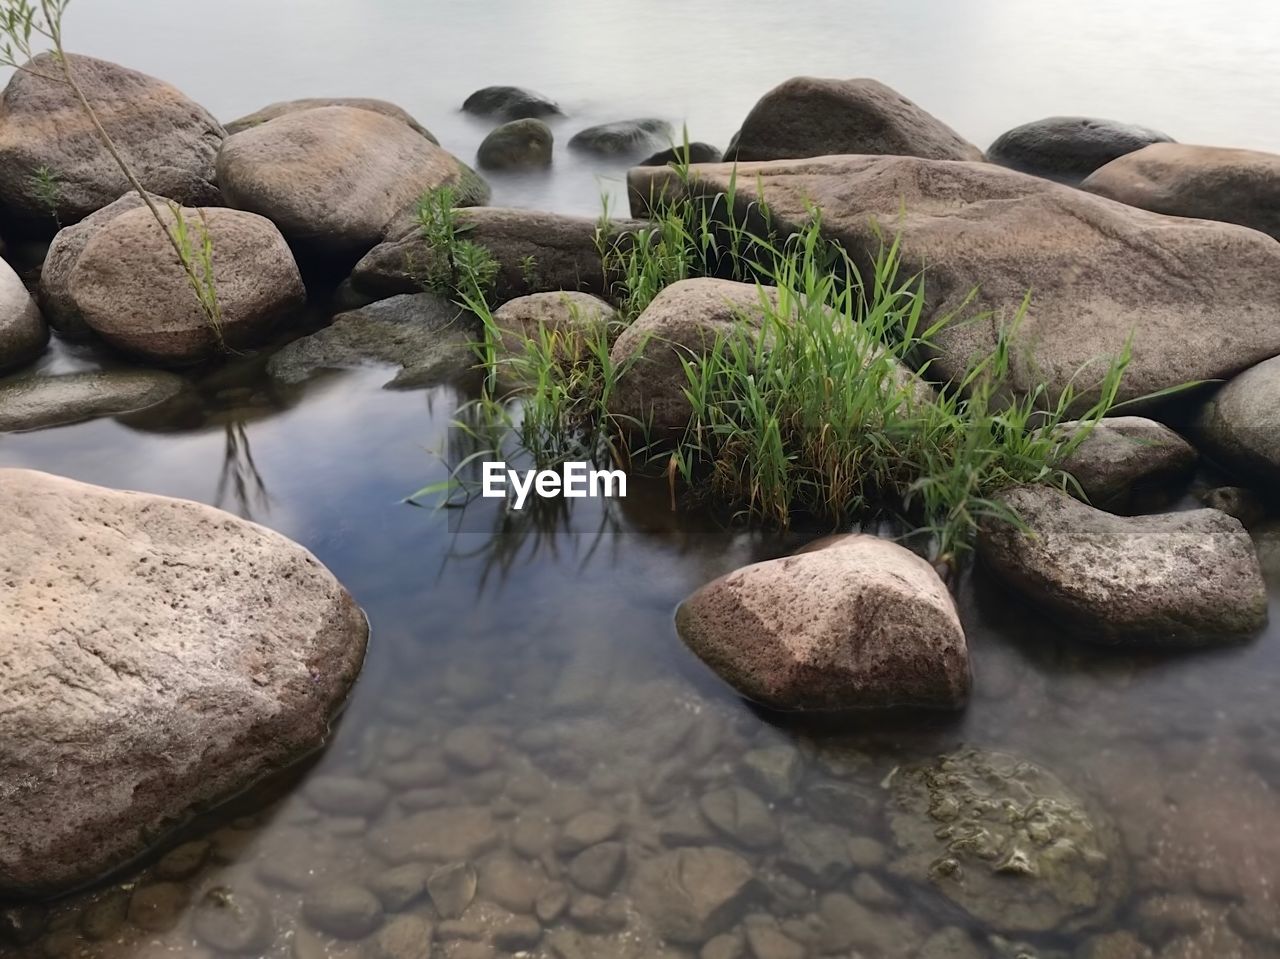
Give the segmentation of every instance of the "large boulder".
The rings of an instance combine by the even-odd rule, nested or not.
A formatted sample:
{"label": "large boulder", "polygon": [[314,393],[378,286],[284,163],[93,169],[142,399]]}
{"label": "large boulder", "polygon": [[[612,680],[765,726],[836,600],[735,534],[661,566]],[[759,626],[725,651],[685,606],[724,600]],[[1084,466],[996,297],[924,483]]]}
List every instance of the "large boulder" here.
{"label": "large boulder", "polygon": [[42,374],[16,377],[0,381],[0,432],[32,430],[143,410],[170,400],[185,389],[186,383],[181,377],[169,372],[146,370],[88,371],[53,375]]}
{"label": "large boulder", "polygon": [[337,315],[330,326],[286,345],[269,359],[266,371],[281,382],[293,384],[305,381],[319,371],[380,366],[398,368],[397,374],[386,384],[388,388],[422,388],[454,378],[479,362],[471,346],[479,337],[477,318],[435,293],[404,294]]}
{"label": "large boulder", "polygon": [[[1169,427],[1147,418],[1128,416],[1104,418],[1093,425],[1071,453],[1056,465],[1071,474],[1090,503],[1102,509],[1126,504],[1136,488],[1152,488],[1185,476],[1195,469],[1198,458],[1195,448]],[[1081,424],[1069,422],[1062,426],[1063,434],[1072,434]]]}
{"label": "large boulder", "polygon": [[593,336],[602,336],[616,315],[612,306],[598,297],[582,292],[561,291],[527,295],[509,301],[492,312],[493,323],[498,333],[501,352],[508,356],[522,356],[529,341],[538,342],[545,337],[565,355],[580,358],[584,356]]}
{"label": "large boulder", "polygon": [[321,745],[361,666],[367,635],[367,621],[348,593],[310,553],[278,534],[205,505],[146,494],[109,490],[42,473],[0,469],[0,527],[5,545],[0,567],[5,599],[0,681],[6,697],[0,715],[0,897],[53,894],[84,884],[140,855],[190,818]]}
{"label": "large boulder", "polygon": [[[808,222],[812,205],[820,207],[826,236],[841,243],[865,271],[888,237],[901,236],[901,277],[923,273],[927,318],[989,316],[985,322],[952,323],[935,337],[936,356],[929,375],[942,380],[960,379],[975,360],[996,350],[1001,331],[1012,328],[1009,387],[1027,394],[1046,384],[1053,400],[1072,382],[1077,388],[1076,410],[1090,405],[1106,359],[1121,354],[1132,336],[1132,356],[1118,399],[1131,400],[1194,381],[1227,377],[1280,353],[1280,246],[1259,232],[1228,224],[1161,216],[989,164],[941,162],[901,157],[843,156],[767,163],[695,166],[688,188],[670,168],[633,168],[629,174],[633,211],[644,216],[651,198],[690,192],[710,203],[736,175],[736,220],[749,223],[759,201],[767,200],[776,227],[785,232]],[[1022,304],[1030,293],[1030,305],[1019,323]]]}
{"label": "large boulder", "polygon": [[630,885],[631,902],[639,912],[650,920],[659,934],[670,942],[697,945],[730,928],[740,917],[756,884],[754,871],[747,860],[726,849],[693,846],[660,853],[641,862],[634,871]]}
{"label": "large boulder", "polygon": [[[69,225],[114,201],[129,189],[129,184],[105,148],[83,108],[65,81],[52,54],[42,54],[12,76],[0,100],[0,208],[21,226],[52,235],[56,222]],[[69,55],[70,67],[117,149],[147,189],[192,206],[220,205],[213,163],[226,133],[213,116],[167,83],[119,65],[86,56]],[[36,186],[32,176],[43,167],[54,177],[56,198],[52,205]]]}
{"label": "large boulder", "polygon": [[936,160],[982,160],[982,151],[923,109],[888,86],[871,79],[833,79],[797,76],[767,92],[749,113],[726,157],[743,161],[772,160],[846,154],[884,154],[921,157]]}
{"label": "large boulder", "polygon": [[781,710],[847,710],[900,706],[952,708],[964,705],[971,685],[967,645],[954,603],[946,587],[929,563],[897,544],[869,535],[848,535],[821,542],[803,553],[742,568],[701,588],[679,607],[676,623],[682,640],[723,678],[750,700]]}
{"label": "large boulder", "polygon": [[1030,174],[1074,184],[1078,183],[1099,168],[1120,157],[1156,143],[1172,141],[1166,134],[1145,127],[1104,119],[1074,116],[1054,116],[1017,126],[999,136],[988,149],[986,155],[991,162]]}
{"label": "large boulder", "polygon": [[[526,294],[567,290],[606,296],[617,277],[606,277],[601,246],[623,248],[646,223],[634,220],[611,221],[608,237],[601,237],[598,219],[519,209],[476,207],[456,211],[456,220],[464,238],[485,248],[499,263],[493,298],[498,304]],[[440,253],[428,248],[418,230],[406,221],[392,239],[378,245],[356,264],[351,277],[353,288],[367,296],[381,297],[422,291],[424,277]]]}
{"label": "large boulder", "polygon": [[488,196],[473,173],[451,155],[400,121],[379,113],[347,106],[330,106],[289,113],[229,137],[217,157],[218,180],[229,205],[269,217],[294,246],[311,253],[342,258],[361,256],[381,240],[390,222],[403,210],[413,207],[424,193],[447,186],[459,191],[461,204],[481,202]]}
{"label": "large boulder", "polygon": [[491,131],[480,144],[477,153],[477,163],[480,168],[488,170],[517,170],[546,168],[552,164],[554,137],[549,126],[541,120],[530,118],[505,123]]}
{"label": "large boulder", "polygon": [[942,894],[986,926],[1013,933],[1068,932],[1099,923],[1112,914],[1123,900],[1129,879],[1116,827],[1050,772],[1027,759],[968,747],[930,761],[909,766],[891,777],[889,819],[899,854],[891,870],[911,882],[931,882]]}
{"label": "large boulder", "polygon": [[1249,477],[1273,483],[1280,479],[1280,357],[1262,363],[1231,380],[1210,398],[1200,412],[1195,425],[1196,434],[1208,454],[1226,466]]}
{"label": "large boulder", "polygon": [[1018,517],[1019,525],[994,517],[984,520],[978,540],[978,555],[999,577],[1034,602],[1048,608],[1090,640],[1103,643],[1139,643],[1156,646],[1200,646],[1238,639],[1258,632],[1267,622],[1267,594],[1254,544],[1238,520],[1212,509],[1125,518],[1098,511],[1053,488],[1020,486],[999,495],[999,501]]}
{"label": "large boulder", "polygon": [[542,95],[526,89],[512,86],[491,86],[476,91],[466,98],[462,106],[463,111],[473,115],[498,118],[505,121],[563,115],[560,107],[553,101]]}
{"label": "large boulder", "polygon": [[437,139],[408,112],[396,104],[380,99],[357,97],[339,97],[335,98],[304,98],[273,103],[259,110],[226,124],[226,134],[232,135],[263,124],[284,115],[325,107],[338,106],[363,109],[398,120],[432,142],[438,143]]}
{"label": "large boulder", "polygon": [[1083,182],[1082,189],[1135,207],[1175,216],[1218,220],[1240,224],[1280,239],[1280,154],[1249,150],[1170,143],[1157,143],[1108,163]]}
{"label": "large boulder", "polygon": [[0,371],[19,367],[33,359],[43,350],[48,338],[48,329],[39,308],[20,278],[6,261],[0,260]]}
{"label": "large boulder", "polygon": [[578,151],[608,157],[619,157],[643,155],[670,143],[675,133],[669,122],[656,118],[641,118],[597,125],[582,130],[569,139],[568,146]]}
{"label": "large boulder", "polygon": [[[208,358],[227,348],[239,348],[260,342],[284,318],[303,307],[305,292],[295,259],[283,237],[269,220],[249,212],[225,209],[183,210],[183,218],[198,247],[200,230],[207,230],[212,246],[212,263],[221,315],[220,327],[215,329],[196,296],[166,236],[148,208],[134,208],[102,224],[84,246],[66,282],[72,304],[86,326],[122,350],[162,363],[185,364]],[[169,207],[160,207],[160,214],[171,230],[175,218]]]}

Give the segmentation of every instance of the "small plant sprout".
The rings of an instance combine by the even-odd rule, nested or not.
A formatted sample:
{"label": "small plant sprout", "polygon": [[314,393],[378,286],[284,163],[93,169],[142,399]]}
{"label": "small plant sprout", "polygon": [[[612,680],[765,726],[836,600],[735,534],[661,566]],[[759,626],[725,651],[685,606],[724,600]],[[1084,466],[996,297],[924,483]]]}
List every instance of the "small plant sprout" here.
{"label": "small plant sprout", "polygon": [[58,228],[61,229],[62,225],[59,209],[62,199],[61,177],[49,167],[42,165],[30,177],[30,184],[38,202],[47,210]]}
{"label": "small plant sprout", "polygon": [[[213,246],[203,214],[193,236],[179,206],[171,201],[167,203],[170,216],[167,221],[161,205],[146,189],[109,134],[78,80],[64,47],[63,18],[71,0],[0,0],[0,64],[67,86],[86,115],[98,139],[130,187],[140,198],[166,236],[187,279],[216,342],[225,349],[221,308],[218,303],[213,263]],[[60,226],[59,210],[62,197],[56,175],[45,167],[31,173],[34,192],[39,202],[51,209]],[[47,41],[55,69],[52,73],[41,72],[30,65]]]}

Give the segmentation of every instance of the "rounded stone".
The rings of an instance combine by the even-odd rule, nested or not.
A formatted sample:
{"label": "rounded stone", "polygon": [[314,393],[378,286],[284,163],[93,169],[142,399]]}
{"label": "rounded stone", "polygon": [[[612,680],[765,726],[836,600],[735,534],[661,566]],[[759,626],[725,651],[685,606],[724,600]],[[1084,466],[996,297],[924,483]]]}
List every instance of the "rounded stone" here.
{"label": "rounded stone", "polygon": [[620,157],[646,153],[670,143],[674,131],[667,121],[653,117],[607,123],[587,128],[574,135],[569,141],[569,147],[575,150],[607,157]]}
{"label": "rounded stone", "polygon": [[222,952],[245,955],[262,953],[270,946],[275,934],[274,924],[270,913],[264,904],[252,896],[224,887],[217,887],[206,892],[195,907],[191,928],[198,939]]}
{"label": "rounded stone", "polygon": [[529,169],[542,169],[550,166],[552,162],[554,136],[547,124],[537,119],[522,119],[506,123],[496,128],[487,135],[478,148],[477,159],[478,166],[483,169],[507,171]]}
{"label": "rounded stone", "polygon": [[182,377],[168,372],[152,370],[110,370],[77,372],[52,375],[38,374],[13,378],[0,382],[0,432],[42,429],[102,417],[141,411],[171,400],[186,389],[187,383]]}
{"label": "rounded stone", "polygon": [[1000,135],[987,150],[987,158],[994,163],[1030,174],[1076,184],[1111,161],[1155,143],[1171,141],[1166,134],[1146,127],[1105,119],[1076,116],[1054,116],[1020,125]]}
{"label": "rounded stone", "polygon": [[323,886],[308,893],[303,901],[302,912],[307,921],[317,930],[342,939],[360,939],[372,933],[383,923],[383,908],[377,897],[365,887],[345,882],[340,882]]}

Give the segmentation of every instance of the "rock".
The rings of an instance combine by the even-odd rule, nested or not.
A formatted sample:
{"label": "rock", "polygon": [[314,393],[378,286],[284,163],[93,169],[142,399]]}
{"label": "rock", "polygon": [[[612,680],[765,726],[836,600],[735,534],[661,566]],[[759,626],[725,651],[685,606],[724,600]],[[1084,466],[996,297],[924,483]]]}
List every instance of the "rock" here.
{"label": "rock", "polygon": [[634,873],[630,886],[633,905],[642,914],[647,916],[659,934],[671,942],[698,945],[730,928],[737,919],[753,886],[754,876],[750,863],[735,853],[715,847],[687,847],[662,853],[639,864]]}
{"label": "rock", "polygon": [[1249,150],[1170,143],[1156,143],[1108,163],[1083,181],[1081,189],[1136,207],[1173,216],[1218,220],[1242,225],[1280,239],[1280,154]]}
{"label": "rock", "polygon": [[545,886],[535,903],[535,916],[545,925],[552,925],[565,912],[569,905],[570,897],[568,887],[561,883],[553,883]]}
{"label": "rock", "polygon": [[803,945],[791,939],[770,923],[748,922],[745,926],[746,941],[751,955],[755,959],[806,959],[808,952]]}
{"label": "rock", "polygon": [[901,855],[893,864],[893,871],[911,882],[929,881],[949,899],[992,928],[1014,933],[1053,931],[1061,935],[1107,918],[1127,891],[1127,877],[1116,831],[1050,772],[1029,761],[1001,753],[964,748],[954,753],[899,771],[893,779],[889,821]]}
{"label": "rock", "polygon": [[1266,590],[1254,545],[1238,521],[1213,509],[1126,518],[1105,514],[1054,489],[1025,487],[999,494],[998,501],[1017,515],[1027,532],[998,519],[984,520],[978,540],[978,554],[995,573],[1027,596],[1082,629],[1085,638],[1106,643],[1140,642],[1163,646],[1204,645],[1255,633],[1265,625],[1267,614]]}
{"label": "rock", "polygon": [[[552,339],[561,355],[577,358],[585,357],[594,337],[603,337],[609,324],[615,320],[617,314],[607,302],[587,293],[563,291],[533,294],[510,300],[493,312],[494,325],[500,333],[500,346],[508,356],[523,357],[529,341],[538,342],[544,336]],[[566,691],[560,690],[560,706],[568,695]]]}
{"label": "rock", "polygon": [[497,759],[497,745],[491,730],[477,726],[464,726],[450,731],[445,737],[443,743],[443,752],[446,758],[452,765],[468,772],[480,772],[491,767]]}
{"label": "rock", "polygon": [[566,821],[555,844],[556,851],[562,855],[573,855],[593,845],[612,839],[621,830],[621,824],[617,816],[609,812],[601,810],[589,810],[578,814]]}
{"label": "rock", "polygon": [[559,106],[553,101],[541,95],[522,88],[510,86],[491,86],[479,90],[467,97],[462,106],[462,111],[479,116],[496,117],[507,120],[563,115]]}
{"label": "rock", "polygon": [[401,863],[418,859],[443,863],[473,859],[495,847],[500,839],[490,811],[482,807],[452,806],[426,810],[379,827],[370,834],[370,844],[374,851],[392,863]]}
{"label": "rock", "polygon": [[699,808],[705,818],[720,832],[741,845],[753,849],[764,849],[776,843],[779,837],[778,828],[768,808],[758,796],[746,788],[730,786],[710,791],[699,799]]}
{"label": "rock", "polygon": [[[750,224],[751,206],[765,196],[777,228],[785,233],[808,221],[811,205],[822,209],[825,236],[842,244],[862,270],[868,270],[886,235],[901,237],[901,276],[927,273],[928,300],[921,322],[991,313],[983,323],[953,323],[936,335],[931,379],[957,381],[978,358],[996,350],[1000,332],[1015,324],[1029,290],[1032,301],[1010,339],[1010,391],[1026,395],[1045,387],[1052,402],[1075,380],[1074,410],[1083,411],[1097,398],[1098,358],[1120,356],[1132,336],[1132,359],[1118,393],[1118,401],[1131,400],[1194,381],[1228,377],[1280,353],[1280,246],[1259,233],[1233,225],[1160,216],[990,164],[944,163],[910,157],[845,157],[694,167],[692,185],[685,187],[670,168],[633,168],[628,174],[634,211],[646,210],[650,196],[674,196],[687,191],[707,199],[723,192],[736,175],[735,219]],[[1168,398],[1148,400],[1145,406],[1156,407]]]}
{"label": "rock", "polygon": [[747,946],[744,932],[735,929],[733,932],[725,933],[713,937],[704,944],[698,954],[699,959],[745,959]]}
{"label": "rock", "polygon": [[[76,338],[90,336],[91,332],[75,303],[70,288],[71,273],[91,238],[106,224],[122,214],[143,206],[144,202],[136,192],[129,192],[75,224],[60,229],[50,245],[41,267],[38,298],[41,310],[52,327],[64,335]],[[168,201],[163,197],[152,195],[152,201],[163,207]]]}
{"label": "rock", "polygon": [[571,149],[606,157],[634,156],[661,148],[671,142],[674,132],[670,124],[665,120],[653,118],[638,119],[612,122],[583,129],[572,137],[568,144]]}
{"label": "rock", "polygon": [[281,116],[324,107],[347,107],[370,111],[399,121],[433,143],[438,143],[437,139],[405,110],[394,103],[379,99],[356,97],[341,97],[337,98],[305,98],[273,103],[253,113],[230,122],[224,125],[228,136],[262,125]]}
{"label": "rock", "polygon": [[1218,390],[1202,407],[1194,427],[1196,436],[1208,455],[1226,467],[1247,477],[1273,483],[1280,475],[1280,357],[1262,363],[1237,376]]}
{"label": "rock", "polygon": [[1119,931],[1092,937],[1079,948],[1076,953],[1077,959],[1155,959],[1155,954],[1131,932]]}
{"label": "rock", "polygon": [[378,365],[400,367],[386,388],[420,389],[456,378],[478,362],[470,344],[478,337],[476,317],[434,293],[395,296],[337,316],[329,327],[285,345],[269,359],[266,369],[271,376],[287,385],[303,382],[320,370],[364,367]]}
{"label": "rock", "polygon": [[[89,118],[62,76],[52,53],[42,54],[11,76],[0,103],[0,205],[10,220],[42,235],[52,235],[57,224],[73,224],[117,199],[131,187],[101,142]],[[117,149],[146,189],[191,206],[221,206],[213,165],[226,132],[209,113],[167,83],[107,61],[73,54],[68,57],[74,74]],[[56,218],[31,175],[42,166],[56,177]]]}
{"label": "rock", "polygon": [[461,916],[474,899],[478,883],[478,877],[474,868],[468,863],[460,862],[445,866],[432,873],[427,882],[427,888],[434,906],[441,917],[445,919],[455,919]]}
{"label": "rock", "polygon": [[772,160],[846,154],[886,154],[940,160],[983,160],[982,152],[936,118],[888,86],[871,79],[831,79],[796,76],[771,90],[755,105],[743,123],[728,157],[743,161]]}
{"label": "rock", "polygon": [[317,930],[341,939],[361,939],[378,929],[383,920],[383,909],[377,897],[365,887],[348,882],[339,882],[323,886],[307,894],[302,904],[302,916]]}
{"label": "rock", "polygon": [[367,883],[368,887],[377,897],[386,911],[397,912],[412,904],[427,892],[429,879],[432,874],[432,869],[424,864],[416,863],[407,863],[374,875]]}
{"label": "rock", "polygon": [[855,898],[864,904],[878,909],[887,910],[899,909],[903,903],[901,897],[895,892],[870,873],[863,872],[856,877],[851,886],[851,890]]}
{"label": "rock", "polygon": [[1253,491],[1242,487],[1219,487],[1205,491],[1199,499],[1207,507],[1219,510],[1237,519],[1246,527],[1250,527],[1263,520],[1267,514],[1267,507]]}
{"label": "rock", "polygon": [[608,896],[621,878],[626,862],[626,848],[621,842],[603,842],[582,851],[571,860],[568,867],[568,877],[582,890],[600,896]]}
{"label": "rock", "polygon": [[115,938],[119,935],[126,921],[131,898],[128,892],[123,890],[112,890],[86,907],[81,914],[78,925],[81,933],[91,941],[100,942]]}
{"label": "rock", "polygon": [[12,642],[21,641],[22,657],[0,660],[6,707],[0,714],[0,896],[49,894],[86,883],[143,853],[198,809],[206,809],[321,745],[363,662],[367,621],[346,591],[310,553],[276,533],[200,504],[145,494],[108,490],[36,472],[0,469],[0,532],[6,545],[0,569]]}
{"label": "rock", "polygon": [[623,902],[616,900],[606,900],[589,894],[575,896],[571,901],[568,913],[569,920],[588,933],[607,934],[617,932],[625,928],[629,920],[628,910]]}
{"label": "rock", "polygon": [[719,163],[723,158],[723,154],[718,148],[703,142],[691,142],[686,145],[682,143],[657,152],[640,161],[637,166],[665,166],[669,164],[710,163]]}
{"label": "rock", "polygon": [[[183,209],[183,217],[196,245],[203,227],[212,241],[212,260],[221,315],[220,330],[215,330],[196,297],[166,237],[148,209],[138,208],[119,214],[97,228],[78,257],[66,283],[75,309],[89,328],[120,349],[162,363],[182,364],[207,359],[226,347],[239,348],[259,343],[282,319],[301,310],[306,295],[296,263],[280,232],[267,220],[251,213],[222,209]],[[175,222],[172,212],[166,207],[159,210],[167,225]]]}
{"label": "rock", "polygon": [[448,186],[460,190],[459,205],[485,201],[488,191],[477,194],[473,176],[458,160],[398,120],[363,109],[335,106],[289,113],[228,138],[217,158],[218,181],[230,205],[270,217],[293,246],[322,256],[359,258],[381,240],[389,224],[402,210],[414,206],[425,192]]}
{"label": "rock", "polygon": [[819,905],[819,916],[821,920],[821,934],[818,942],[819,952],[874,956],[881,959],[914,959],[920,944],[919,934],[905,917],[874,912],[844,893],[828,893],[821,898]]}
{"label": "rock", "polygon": [[48,339],[48,329],[37,305],[18,276],[6,261],[0,260],[0,372],[27,364],[42,352]]}
{"label": "rock", "polygon": [[957,708],[965,703],[970,685],[967,645],[952,598],[930,564],[893,542],[866,535],[836,537],[814,550],[741,568],[701,588],[680,606],[676,619],[678,631],[687,645],[746,698],[778,710],[840,710],[894,706]]}
{"label": "rock", "polygon": [[744,754],[740,763],[742,778],[754,789],[772,801],[778,801],[790,798],[797,791],[803,772],[803,760],[798,750],[793,746],[782,744],[750,750]]}
{"label": "rock", "polygon": [[887,851],[882,843],[869,837],[857,836],[851,836],[847,843],[848,854],[853,866],[864,869],[873,869],[881,867],[887,860],[888,856]]}
{"label": "rock", "polygon": [[493,944],[499,949],[518,955],[536,947],[542,936],[542,928],[536,919],[528,916],[509,916],[495,926],[492,931]]}
{"label": "rock", "polygon": [[1021,125],[1001,134],[988,149],[986,155],[991,162],[1025,173],[1075,185],[1101,167],[1120,157],[1156,143],[1172,141],[1166,134],[1144,127],[1111,120],[1076,116],[1054,116]]}
{"label": "rock", "polygon": [[551,166],[554,140],[552,129],[539,119],[521,119],[502,124],[487,135],[478,148],[477,161],[479,167],[488,170],[503,170],[544,169]]}
{"label": "rock", "polygon": [[192,920],[192,929],[198,939],[221,952],[236,954],[259,954],[271,945],[275,932],[271,914],[261,902],[249,895],[219,886],[205,893],[196,906]]}
{"label": "rock", "polygon": [[113,370],[47,375],[35,374],[0,381],[0,432],[34,430],[147,409],[171,399],[186,389],[186,381],[173,373],[145,370]]}
{"label": "rock", "polygon": [[529,914],[534,913],[534,905],[547,883],[546,875],[540,866],[509,854],[499,853],[483,862],[479,871],[479,892],[482,897],[514,913]]}
{"label": "rock", "polygon": [[[1179,435],[1164,425],[1142,417],[1127,416],[1100,419],[1070,455],[1057,465],[1074,477],[1091,504],[1103,508],[1127,502],[1135,486],[1152,487],[1184,477],[1193,471],[1198,460],[1196,450]],[[1078,427],[1078,423],[1065,423],[1062,432],[1068,436]]]}
{"label": "rock", "polygon": [[783,820],[781,832],[783,849],[777,860],[779,868],[808,884],[829,887],[846,875],[852,866],[846,830],[802,816],[788,816]]}
{"label": "rock", "polygon": [[388,922],[375,936],[372,949],[372,959],[431,959],[433,930],[431,923],[415,915],[402,915]]}
{"label": "rock", "polygon": [[156,878],[168,881],[181,881],[190,878],[198,872],[209,859],[213,846],[208,840],[194,840],[178,846],[163,856],[155,865],[154,872]]}
{"label": "rock", "polygon": [[987,959],[988,954],[982,951],[975,943],[970,935],[962,929],[955,926],[947,926],[932,935],[922,944],[918,959]]}
{"label": "rock", "polygon": [[186,887],[175,883],[161,882],[139,886],[130,897],[127,913],[128,921],[138,928],[148,932],[166,932],[174,928],[181,919],[189,900],[189,893]]}
{"label": "rock", "polygon": [[384,808],[390,797],[390,790],[384,785],[376,781],[354,776],[327,775],[314,778],[307,783],[305,793],[311,804],[321,811],[329,814],[368,817],[376,816]]}
{"label": "rock", "polygon": [[[527,294],[560,291],[583,291],[599,296],[607,295],[617,275],[606,276],[597,219],[513,209],[479,207],[456,210],[456,220],[466,239],[486,249],[500,264],[491,301],[496,305]],[[354,268],[351,279],[354,289],[377,298],[420,291],[435,259],[415,225],[406,221],[388,232],[397,236],[372,249]],[[629,220],[611,221],[611,235],[603,241],[615,250],[624,250],[645,223]]]}

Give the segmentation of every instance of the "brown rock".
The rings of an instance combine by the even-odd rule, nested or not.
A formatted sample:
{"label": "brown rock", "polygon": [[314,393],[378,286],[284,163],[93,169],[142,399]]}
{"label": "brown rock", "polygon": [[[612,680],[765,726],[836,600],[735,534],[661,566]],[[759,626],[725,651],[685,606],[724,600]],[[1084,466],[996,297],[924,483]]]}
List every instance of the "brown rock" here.
{"label": "brown rock", "polygon": [[[0,204],[10,216],[42,233],[53,234],[56,220],[33,186],[32,173],[43,166],[56,176],[58,222],[71,224],[118,199],[130,186],[102,144],[83,108],[65,82],[51,54],[45,53],[12,75],[0,101]],[[213,164],[225,131],[209,113],[167,83],[107,61],[70,54],[71,69],[117,148],[146,189],[191,206],[221,206]]]}
{"label": "brown rock", "polygon": [[324,107],[340,106],[367,110],[399,121],[434,143],[438,143],[437,139],[405,110],[394,103],[380,99],[357,97],[339,97],[335,98],[304,98],[273,103],[259,110],[226,124],[226,131],[228,136],[256,127],[282,116]]}
{"label": "brown rock", "polygon": [[1225,221],[1256,229],[1280,240],[1280,154],[1249,150],[1170,143],[1156,143],[1103,165],[1081,184],[1081,189],[1136,207],[1168,215]]}
{"label": "brown rock", "polygon": [[754,883],[754,874],[750,863],[735,853],[715,847],[688,847],[663,853],[641,863],[636,869],[630,885],[632,901],[638,911],[649,918],[660,935],[674,943],[698,945],[730,928],[738,918]]}
{"label": "brown rock", "polygon": [[[164,234],[149,209],[138,208],[120,214],[99,227],[83,249],[67,281],[73,305],[89,328],[120,349],[160,362],[178,364],[206,359],[226,347],[239,348],[261,341],[282,319],[303,307],[305,292],[297,266],[283,238],[269,220],[251,213],[222,209],[182,210],[186,226],[196,244],[203,228],[212,241],[212,261],[221,316],[220,330],[214,330]],[[168,225],[175,221],[167,206],[159,211]]]}
{"label": "brown rock", "polygon": [[0,470],[0,528],[6,548],[0,563],[0,594],[7,612],[0,647],[19,654],[0,658],[0,686],[7,691],[0,717],[0,895],[54,893],[86,882],[144,852],[191,813],[230,796],[321,744],[362,663],[367,632],[364,616],[340,584],[305,550],[275,533],[203,505],[144,494],[113,491],[27,470]]}
{"label": "brown rock", "polygon": [[[890,87],[871,79],[833,79],[796,76],[765,94],[744,120],[736,139],[736,159],[743,161],[770,160],[846,154],[884,154],[920,157],[935,160],[983,160],[982,150],[962,139],[956,132]],[[735,157],[735,148],[732,144],[726,157]]]}
{"label": "brown rock", "polygon": [[[1198,459],[1195,449],[1177,433],[1162,424],[1140,417],[1102,418],[1059,466],[1074,477],[1091,504],[1104,509],[1126,501],[1135,486],[1152,486],[1186,476],[1194,469]],[[1064,433],[1070,433],[1077,424],[1063,424]]]}
{"label": "brown rock", "polygon": [[683,603],[676,614],[680,636],[697,654],[745,697],[773,708],[792,710],[838,710],[906,705],[953,708],[965,703],[970,685],[967,646],[953,600],[929,563],[900,546],[872,536],[852,535],[826,541],[815,550],[742,568],[705,586]]}
{"label": "brown rock", "polygon": [[1196,434],[1208,454],[1225,466],[1247,477],[1273,482],[1280,477],[1280,357],[1262,363],[1236,377],[1217,391],[1201,410],[1195,425]]}
{"label": "brown rock", "polygon": [[493,320],[501,335],[501,348],[510,356],[524,356],[527,341],[537,342],[544,336],[554,339],[562,356],[578,358],[584,356],[593,335],[601,335],[617,314],[607,302],[587,293],[562,291],[533,294],[510,300],[493,312]]}
{"label": "brown rock", "polygon": [[499,835],[491,814],[485,808],[455,806],[427,810],[381,827],[370,834],[370,843],[375,852],[395,864],[419,859],[444,863],[474,858],[498,845]]}
{"label": "brown rock", "polygon": [[48,338],[48,329],[38,307],[19,277],[5,261],[0,260],[0,371],[21,366],[33,359],[43,350]]}

